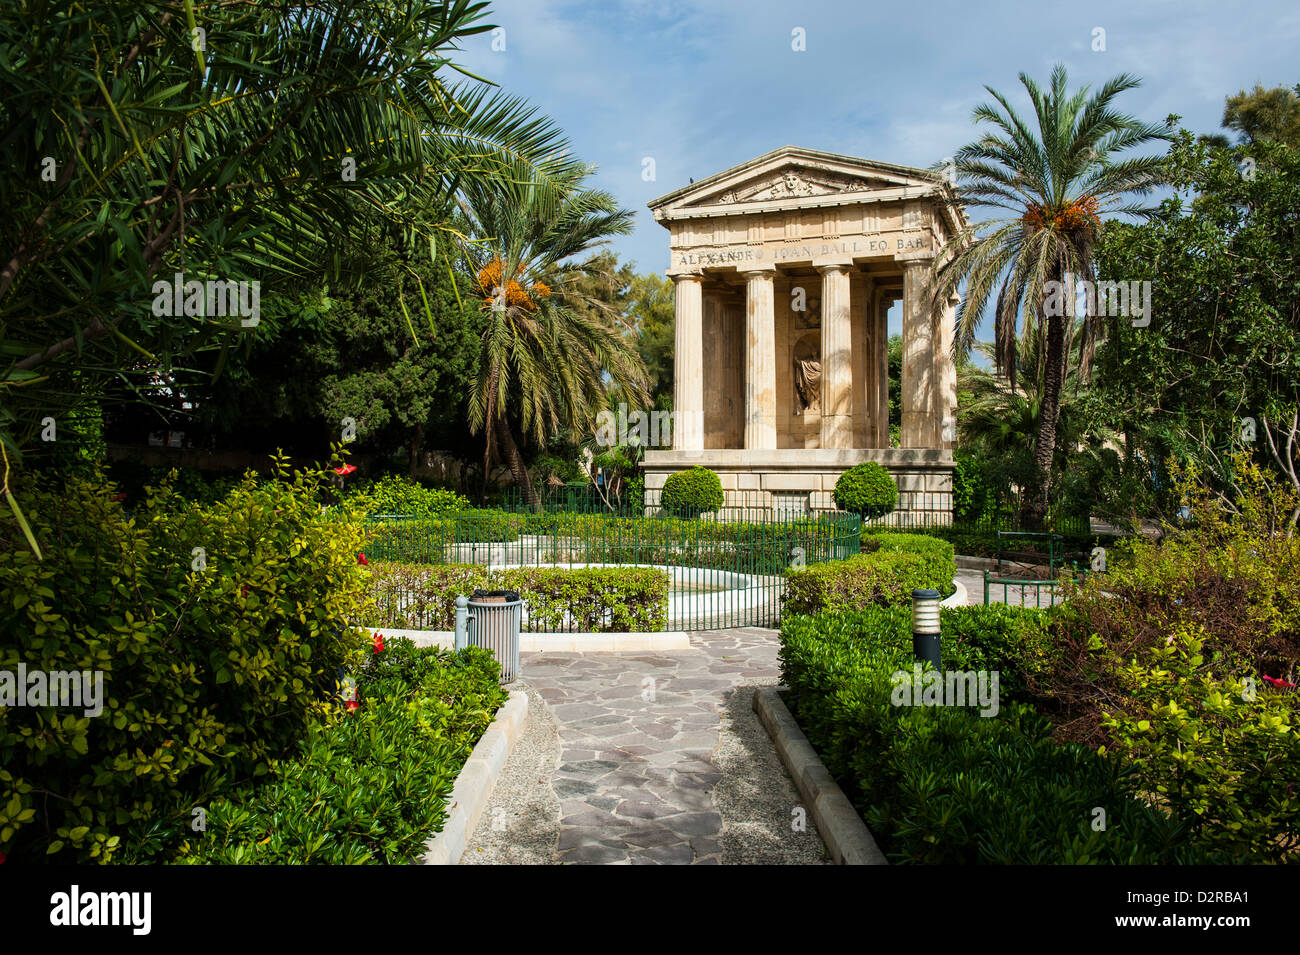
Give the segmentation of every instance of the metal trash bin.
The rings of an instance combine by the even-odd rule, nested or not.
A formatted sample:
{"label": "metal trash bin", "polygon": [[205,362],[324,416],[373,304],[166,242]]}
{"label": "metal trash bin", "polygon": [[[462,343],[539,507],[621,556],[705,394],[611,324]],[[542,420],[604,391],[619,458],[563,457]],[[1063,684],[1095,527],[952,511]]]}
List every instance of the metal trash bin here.
{"label": "metal trash bin", "polygon": [[523,602],[518,592],[475,590],[467,602],[466,640],[469,645],[480,646],[492,651],[500,663],[500,683],[505,684],[515,681],[519,671],[519,640],[523,608]]}

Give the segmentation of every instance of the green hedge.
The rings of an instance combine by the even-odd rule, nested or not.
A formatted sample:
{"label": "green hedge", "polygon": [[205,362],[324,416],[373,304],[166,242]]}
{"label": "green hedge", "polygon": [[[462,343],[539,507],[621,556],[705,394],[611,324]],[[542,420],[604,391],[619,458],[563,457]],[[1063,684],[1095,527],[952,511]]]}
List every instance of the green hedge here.
{"label": "green hedge", "polygon": [[936,588],[946,597],[955,591],[953,580],[956,573],[955,552],[952,544],[936,537],[918,534],[876,532],[861,534],[860,545],[863,553],[895,552],[921,555],[926,561],[926,574],[930,579],[944,582]]}
{"label": "green hedge", "polygon": [[573,630],[583,632],[617,632],[660,631],[666,628],[668,605],[668,574],[655,568],[627,567],[578,568],[524,567],[489,570],[471,565],[428,566],[387,562],[372,564],[372,589],[377,605],[370,626],[418,629],[448,630],[454,627],[454,602],[457,595],[470,595],[475,589],[507,589],[519,592],[526,605],[530,631]]}
{"label": "green hedge", "polygon": [[811,564],[803,570],[788,573],[783,608],[784,613],[803,614],[860,609],[869,606],[901,606],[910,604],[912,589],[936,589],[945,597],[954,592],[955,565],[950,544],[918,535],[876,534],[862,538],[866,552],[845,559]]}
{"label": "green hedge", "polygon": [[499,665],[490,652],[474,647],[455,654],[438,648],[416,648],[408,639],[390,638],[356,677],[360,706],[352,713],[337,708],[331,719],[314,730],[303,743],[298,757],[277,763],[268,781],[216,800],[207,807],[206,830],[196,834],[184,826],[185,839],[173,861],[194,864],[394,864],[418,862],[431,835],[442,828],[455,778],[508,694],[498,683]]}
{"label": "green hedge", "polygon": [[24,489],[18,496],[46,558],[37,562],[13,521],[0,519],[0,671],[97,671],[102,677],[102,713],[87,717],[81,707],[0,706],[0,851],[17,861],[108,862],[131,826],[195,805],[195,793],[218,792],[232,779],[264,774],[271,762],[290,752],[319,716],[340,667],[359,657],[367,637],[359,630],[368,580],[358,560],[360,528],[321,512],[321,493],[329,488],[328,472],[286,472],[281,461],[276,475],[259,481],[252,474],[210,506],[184,501],[167,486],[155,487],[134,515],[125,514],[112,485],[78,481]]}
{"label": "green hedge", "polygon": [[[893,673],[912,670],[908,613],[901,609],[876,609],[862,613],[788,617],[782,623],[781,669],[797,719],[831,772],[846,788],[887,854],[896,862],[958,864],[983,863],[1042,864],[1122,863],[1149,864],[1222,862],[1224,857],[1192,844],[1187,830],[1134,796],[1129,779],[1114,760],[1078,744],[1061,745],[1051,738],[1049,723],[1007,692],[996,717],[981,717],[969,706],[893,706]],[[944,643],[945,670],[979,670],[995,660],[1015,667],[1020,654],[1005,642],[1013,608],[978,608],[941,611],[943,631],[961,637]],[[1096,828],[1099,807],[1105,814],[1105,830]],[[988,642],[980,638],[986,631],[998,635]]]}
{"label": "green hedge", "polygon": [[[852,519],[842,515],[799,518],[777,523],[735,522],[662,517],[644,518],[562,513],[518,514],[489,510],[467,510],[438,520],[380,519],[367,523],[366,555],[372,560],[438,564],[453,562],[452,543],[505,542],[505,562],[545,561],[584,564],[592,563],[643,564],[701,567],[762,574],[778,574],[801,556],[807,562],[826,560],[846,551],[853,542]],[[474,560],[484,559],[463,549],[458,556]],[[519,540],[524,534],[538,539],[531,544]]]}

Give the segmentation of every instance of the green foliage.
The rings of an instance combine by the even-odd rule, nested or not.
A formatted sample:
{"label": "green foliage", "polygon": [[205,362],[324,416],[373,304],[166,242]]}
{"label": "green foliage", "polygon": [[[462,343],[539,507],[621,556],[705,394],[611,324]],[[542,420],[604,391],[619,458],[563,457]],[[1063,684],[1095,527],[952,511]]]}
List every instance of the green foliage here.
{"label": "green foliage", "polygon": [[166,484],[153,489],[133,517],[124,513],[111,485],[82,481],[28,488],[18,494],[47,559],[39,562],[25,547],[13,520],[0,521],[0,603],[8,612],[0,628],[0,670],[97,671],[103,678],[102,713],[94,717],[63,707],[0,707],[0,807],[0,850],[15,858],[78,862],[110,860],[130,825],[170,813],[183,813],[232,777],[256,776],[294,747],[334,688],[337,669],[355,658],[366,638],[357,626],[365,614],[367,580],[358,560],[360,528],[320,510],[320,493],[329,476],[320,472],[288,472],[282,460],[271,479],[258,482],[251,473],[222,499],[208,505],[184,501]]}
{"label": "green foliage", "polygon": [[660,631],[666,627],[668,603],[668,576],[664,571],[641,567],[595,567],[591,568],[521,567],[489,570],[471,565],[426,566],[385,562],[372,565],[374,577],[372,585],[377,607],[371,626],[417,629],[449,630],[454,626],[455,597],[481,589],[503,589],[517,591],[525,602],[527,628],[542,631],[617,632]]}
{"label": "green foliage", "polygon": [[841,474],[836,483],[833,496],[838,508],[859,515],[865,520],[882,517],[893,511],[897,503],[898,492],[895,482],[885,467],[874,462],[864,462],[853,467]]}
{"label": "green foliage", "polygon": [[918,535],[879,535],[872,540],[875,549],[845,559],[811,564],[806,569],[789,571],[783,602],[783,614],[804,614],[861,609],[872,605],[892,607],[910,605],[912,589],[935,589],[945,596],[955,592],[953,581],[955,566],[950,545]]}
{"label": "green foliage", "polygon": [[1300,710],[1295,692],[1245,684],[1241,677],[1224,676],[1224,667],[1204,655],[1212,641],[1194,626],[1185,625],[1122,666],[1120,677],[1127,696],[1121,711],[1105,721],[1116,755],[1137,771],[1145,796],[1187,824],[1199,842],[1221,849],[1240,862],[1283,861],[1300,846]]}
{"label": "green foliage", "polygon": [[[73,7],[37,0],[0,6],[0,123],[13,143],[8,158],[25,173],[0,182],[0,256],[9,266],[0,280],[5,384],[0,429],[11,447],[33,443],[43,416],[77,406],[102,383],[129,375],[142,392],[160,396],[199,349],[243,345],[261,326],[242,326],[237,315],[155,315],[153,283],[184,269],[186,280],[259,281],[263,322],[282,317],[295,292],[336,274],[342,244],[365,236],[363,222],[401,222],[426,246],[447,224],[430,224],[460,190],[492,180],[534,179],[541,200],[555,202],[560,170],[579,167],[552,123],[538,120],[512,96],[487,96],[483,84],[449,84],[452,54],[467,39],[490,29],[482,3],[354,4],[221,4],[202,7],[203,48],[198,50],[177,9],[125,0],[98,0]],[[339,157],[349,148],[357,163],[350,178]]]}
{"label": "green foliage", "polygon": [[454,491],[436,488],[429,488],[403,477],[388,475],[366,484],[355,487],[344,497],[345,504],[366,514],[406,515],[425,520],[461,511],[469,507],[469,500]]}
{"label": "green foliage", "polygon": [[[1099,400],[1113,427],[1126,435],[1126,476],[1154,476],[1167,485],[1164,462],[1196,462],[1201,471],[1220,480],[1219,489],[1233,497],[1227,457],[1235,449],[1245,449],[1293,483],[1300,464],[1300,349],[1296,348],[1296,288],[1300,286],[1300,244],[1296,241],[1295,210],[1300,207],[1300,149],[1263,141],[1229,149],[1198,141],[1184,129],[1168,155],[1167,173],[1176,191],[1153,221],[1141,225],[1107,224],[1097,250],[1099,268],[1108,276],[1152,278],[1153,321],[1143,329],[1115,319],[1097,358]],[[1182,501],[1168,498],[1159,500],[1168,516]]]}
{"label": "green foliage", "polygon": [[192,864],[316,864],[329,865],[418,863],[428,837],[442,828],[455,778],[508,694],[498,685],[499,665],[489,651],[472,647],[455,654],[436,648],[416,648],[408,639],[386,638],[384,651],[374,654],[356,678],[360,707],[352,713],[336,707],[328,720],[313,728],[293,757],[277,762],[267,780],[216,799],[209,805],[205,833],[186,832],[175,861]]}
{"label": "green foliage", "polygon": [[954,450],[953,493],[953,521],[958,524],[983,522],[995,514],[998,502],[996,489],[987,478],[983,466],[983,460],[967,448],[963,447]]}
{"label": "green foliage", "polygon": [[925,534],[907,533],[863,532],[860,537],[861,553],[871,554],[885,552],[920,554],[925,560],[925,568],[923,572],[927,579],[941,581],[943,586],[934,587],[946,596],[956,591],[952,582],[956,572],[953,544]]}
{"label": "green foliage", "polygon": [[676,517],[691,518],[719,509],[724,502],[724,496],[718,475],[709,469],[701,466],[695,466],[686,470],[674,473],[666,479],[660,495],[660,506],[665,513]]}
{"label": "green foliage", "polygon": [[[787,617],[782,624],[781,669],[797,718],[832,774],[843,783],[888,855],[897,862],[952,864],[985,863],[1044,864],[1207,862],[1219,858],[1192,845],[1187,830],[1133,796],[1114,761],[1076,744],[1060,745],[1050,737],[1050,725],[1022,704],[1001,700],[998,715],[984,718],[967,706],[893,706],[894,673],[912,670],[908,612],[898,608],[861,613]],[[942,611],[942,628],[960,636],[945,648],[945,668],[972,671],[995,663],[1012,667],[1035,656],[1015,649],[1016,638],[1039,630],[1035,617],[1011,608],[965,608],[958,614]],[[1098,807],[1106,812],[1105,831],[1092,827]]]}

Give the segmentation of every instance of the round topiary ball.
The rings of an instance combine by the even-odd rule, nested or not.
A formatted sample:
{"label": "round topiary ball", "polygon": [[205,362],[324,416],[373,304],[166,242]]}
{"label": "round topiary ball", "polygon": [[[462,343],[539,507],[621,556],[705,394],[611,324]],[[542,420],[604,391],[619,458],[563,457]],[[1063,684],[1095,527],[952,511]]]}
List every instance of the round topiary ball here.
{"label": "round topiary ball", "polygon": [[695,465],[687,470],[672,474],[666,480],[661,493],[660,504],[664,511],[675,516],[693,518],[703,513],[715,511],[724,503],[724,495],[718,475],[707,468]]}
{"label": "round topiary ball", "polygon": [[894,480],[885,467],[873,462],[866,462],[855,466],[842,474],[837,481],[833,496],[837,506],[845,511],[858,514],[865,520],[879,518],[893,511],[897,503],[898,492]]}

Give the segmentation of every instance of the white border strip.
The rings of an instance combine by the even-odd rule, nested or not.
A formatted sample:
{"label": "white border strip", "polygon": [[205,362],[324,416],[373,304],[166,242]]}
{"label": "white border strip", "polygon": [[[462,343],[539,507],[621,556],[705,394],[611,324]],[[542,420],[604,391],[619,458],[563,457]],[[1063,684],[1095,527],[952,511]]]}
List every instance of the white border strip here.
{"label": "white border strip", "polygon": [[522,691],[512,691],[507,701],[498,711],[493,721],[478,742],[458,775],[448,802],[448,813],[442,830],[426,842],[426,852],[421,860],[423,865],[457,865],[491,797],[497,779],[522,730],[528,707],[528,695]]}

